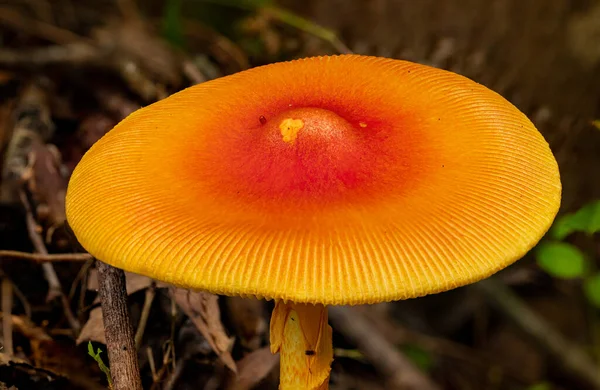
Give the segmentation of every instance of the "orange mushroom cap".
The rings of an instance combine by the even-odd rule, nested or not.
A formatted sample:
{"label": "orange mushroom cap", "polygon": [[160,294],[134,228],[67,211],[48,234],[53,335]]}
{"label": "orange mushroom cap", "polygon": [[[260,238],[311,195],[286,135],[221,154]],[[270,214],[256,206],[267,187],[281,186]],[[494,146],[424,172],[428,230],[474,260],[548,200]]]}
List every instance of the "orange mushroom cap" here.
{"label": "orange mushroom cap", "polygon": [[131,114],[91,148],[74,171],[67,193],[67,218],[79,241],[92,255],[117,267],[180,286],[230,295],[247,295],[321,304],[360,304],[408,298],[443,291],[484,278],[522,257],[546,233],[560,205],[561,186],[557,164],[546,142],[527,117],[497,93],[454,73],[404,61],[351,55],[311,58],[263,66],[195,86]]}

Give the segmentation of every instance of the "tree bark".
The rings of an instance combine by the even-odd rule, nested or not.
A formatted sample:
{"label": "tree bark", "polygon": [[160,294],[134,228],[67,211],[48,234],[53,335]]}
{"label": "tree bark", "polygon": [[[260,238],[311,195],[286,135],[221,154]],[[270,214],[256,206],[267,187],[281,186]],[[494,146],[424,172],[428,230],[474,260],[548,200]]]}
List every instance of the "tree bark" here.
{"label": "tree bark", "polygon": [[100,261],[97,261],[99,289],[101,302],[110,369],[113,385],[113,390],[142,390],[137,354],[133,334],[133,329],[129,318],[125,278],[124,272]]}

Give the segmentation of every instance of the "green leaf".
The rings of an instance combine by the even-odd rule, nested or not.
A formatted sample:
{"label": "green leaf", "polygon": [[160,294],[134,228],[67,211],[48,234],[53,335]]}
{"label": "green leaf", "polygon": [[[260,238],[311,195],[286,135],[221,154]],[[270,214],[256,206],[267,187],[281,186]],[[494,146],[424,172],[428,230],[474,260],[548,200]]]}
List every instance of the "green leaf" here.
{"label": "green leaf", "polygon": [[102,359],[100,355],[102,352],[102,350],[98,348],[97,352],[94,352],[94,350],[91,342],[88,342],[88,353],[97,363],[101,371],[106,375],[109,386],[112,390],[112,380],[110,372],[110,370],[105,364]]}
{"label": "green leaf", "polygon": [[551,275],[557,277],[566,279],[580,277],[584,276],[586,269],[586,261],[582,252],[576,247],[570,244],[562,242],[545,242],[537,246],[536,255],[538,266]]}
{"label": "green leaf", "polygon": [[433,367],[433,360],[431,356],[428,352],[421,348],[417,346],[413,345],[407,345],[402,348],[405,355],[418,367],[425,372],[430,372]]}
{"label": "green leaf", "polygon": [[334,351],[334,356],[337,358],[347,358],[359,361],[366,361],[366,360],[363,354],[359,350],[353,349],[349,349],[335,348]]}
{"label": "green leaf", "polygon": [[590,302],[596,307],[600,308],[600,273],[596,273],[596,274],[586,280],[584,284],[584,290],[587,297]]}
{"label": "green leaf", "polygon": [[254,10],[272,5],[274,0],[198,0],[201,2],[212,4],[217,4],[217,5],[250,10]]}
{"label": "green leaf", "polygon": [[173,45],[180,48],[184,46],[185,42],[183,30],[182,26],[183,22],[182,11],[182,0],[166,0],[162,23],[162,27],[163,37]]}
{"label": "green leaf", "polygon": [[579,231],[585,232],[589,234],[593,234],[600,231],[600,199],[586,205],[576,212],[564,215],[556,221],[551,231],[552,237],[558,240],[562,240],[571,233]]}
{"label": "green leaf", "polygon": [[551,390],[552,388],[550,384],[546,382],[542,382],[533,385],[527,388],[527,390]]}

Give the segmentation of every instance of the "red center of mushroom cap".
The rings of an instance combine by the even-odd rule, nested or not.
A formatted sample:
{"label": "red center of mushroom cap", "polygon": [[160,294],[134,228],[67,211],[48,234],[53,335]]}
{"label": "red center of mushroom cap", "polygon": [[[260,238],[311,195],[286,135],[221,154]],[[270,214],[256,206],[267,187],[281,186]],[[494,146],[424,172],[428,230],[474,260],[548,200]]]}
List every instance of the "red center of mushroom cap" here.
{"label": "red center of mushroom cap", "polygon": [[202,158],[190,165],[197,176],[222,202],[226,199],[261,212],[302,214],[308,210],[322,210],[324,205],[348,207],[349,204],[367,204],[376,195],[381,196],[392,190],[397,192],[411,184],[415,164],[424,170],[417,150],[420,143],[414,131],[409,131],[408,121],[404,121],[399,116],[373,120],[366,114],[348,115],[322,103],[322,107],[306,107],[272,110],[267,114],[254,116],[250,125],[243,123],[240,129],[233,129],[231,137],[215,139],[207,138],[208,143],[214,142],[213,150],[223,150],[232,152],[211,155],[210,160]]}
{"label": "red center of mushroom cap", "polygon": [[298,140],[297,149],[299,152],[312,149],[316,146],[330,157],[337,161],[340,150],[335,148],[335,145],[347,144],[344,146],[351,146],[355,143],[356,130],[349,122],[332,111],[324,109],[311,107],[291,109],[280,114],[275,117],[270,121],[265,122],[265,126],[268,133],[265,135],[270,135],[270,131],[275,127],[277,127],[283,141],[291,145],[296,145],[296,140]]}
{"label": "red center of mushroom cap", "polygon": [[367,177],[358,173],[356,168],[361,166],[361,158],[367,149],[361,136],[359,128],[333,112],[325,109],[308,107],[291,109],[267,119],[266,123],[256,130],[252,141],[243,146],[249,151],[244,160],[232,161],[236,179],[244,183],[245,192],[255,196],[280,199],[301,196],[306,200],[317,197],[321,198],[327,194],[334,197],[365,182]]}

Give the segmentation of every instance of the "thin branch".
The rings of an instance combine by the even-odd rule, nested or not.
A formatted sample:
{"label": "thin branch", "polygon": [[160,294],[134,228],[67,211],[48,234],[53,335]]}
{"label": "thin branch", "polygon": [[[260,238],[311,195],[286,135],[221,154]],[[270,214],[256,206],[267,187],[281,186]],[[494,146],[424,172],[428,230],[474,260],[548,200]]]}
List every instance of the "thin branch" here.
{"label": "thin branch", "polygon": [[140,348],[148,319],[151,307],[154,300],[156,294],[156,290],[154,285],[153,285],[146,289],[144,302],[140,318],[137,329],[135,335],[135,340],[136,350]]}
{"label": "thin branch", "polygon": [[399,352],[368,322],[360,312],[351,307],[331,306],[329,310],[329,315],[333,328],[341,333],[354,343],[363,354],[373,365],[379,371],[387,377],[391,388],[407,390],[441,390],[439,386],[424,374],[407,358]]}
{"label": "thin branch", "polygon": [[[21,192],[21,199],[26,211],[26,223],[29,237],[36,251],[44,256],[48,255],[47,249],[41,236],[39,230],[40,229],[33,216],[31,208],[24,192]],[[50,301],[61,295],[62,287],[55,271],[51,264],[43,262],[42,267],[44,274],[49,286],[49,290],[47,300]]]}
{"label": "thin branch", "polygon": [[57,254],[47,254],[47,255],[36,253],[30,253],[17,251],[7,250],[0,250],[0,259],[18,259],[29,260],[42,263],[43,262],[82,262],[94,259],[92,256],[86,253],[79,253]]}
{"label": "thin branch", "polygon": [[[81,327],[79,322],[72,312],[69,301],[64,293],[61,284],[51,262],[46,262],[42,264],[42,269],[49,286],[49,290],[47,299],[50,301],[58,297],[61,301],[63,307],[63,311],[68,322],[75,335],[79,334]],[[27,198],[22,190],[20,196],[26,212],[26,223],[30,239],[36,251],[44,256],[48,256],[48,252],[41,236],[38,230],[39,228],[32,214],[31,207]]]}
{"label": "thin branch", "polygon": [[142,387],[137,356],[137,351],[133,336],[133,331],[128,312],[125,276],[123,271],[97,260],[99,288],[108,353],[113,384],[113,390],[142,390]]}
{"label": "thin branch", "polygon": [[12,50],[4,48],[0,52],[0,63],[4,67],[14,68],[23,67],[40,67],[59,64],[81,65],[98,63],[105,60],[105,53],[94,46],[86,43],[72,43],[63,45],[55,45],[33,48],[25,50]]}
{"label": "thin branch", "polygon": [[4,25],[37,37],[43,39],[60,44],[67,44],[77,42],[91,42],[86,38],[84,38],[68,30],[63,29],[54,25],[24,16],[23,14],[7,6],[0,6],[0,25]]}
{"label": "thin branch", "polygon": [[3,337],[3,352],[10,356],[14,354],[13,346],[12,325],[12,317],[11,317],[13,302],[12,284],[7,278],[3,278],[1,283],[2,299],[2,307],[3,319],[2,323]]}
{"label": "thin branch", "polygon": [[31,306],[29,302],[23,292],[19,289],[17,285],[13,284],[12,285],[12,289],[15,296],[16,296],[23,306],[23,310],[25,315],[27,318],[31,318],[32,314],[32,311]]}
{"label": "thin branch", "polygon": [[600,389],[600,372],[597,367],[583,350],[563,337],[559,332],[523,303],[521,299],[508,287],[492,278],[479,282],[475,286],[486,295],[489,300],[507,317],[511,320],[549,353],[567,370],[572,374]]}
{"label": "thin branch", "polygon": [[182,62],[182,71],[190,81],[194,84],[200,84],[207,81],[207,78],[200,70],[191,60],[186,58]]}
{"label": "thin branch", "polygon": [[150,368],[151,374],[153,381],[153,383],[157,382],[158,379],[156,371],[156,367],[153,354],[152,349],[150,346],[146,346],[146,351],[148,362]]}
{"label": "thin branch", "polygon": [[281,22],[317,37],[327,42],[337,51],[342,54],[351,54],[352,52],[337,36],[333,31],[282,8],[275,6],[264,7],[264,11],[268,14]]}

